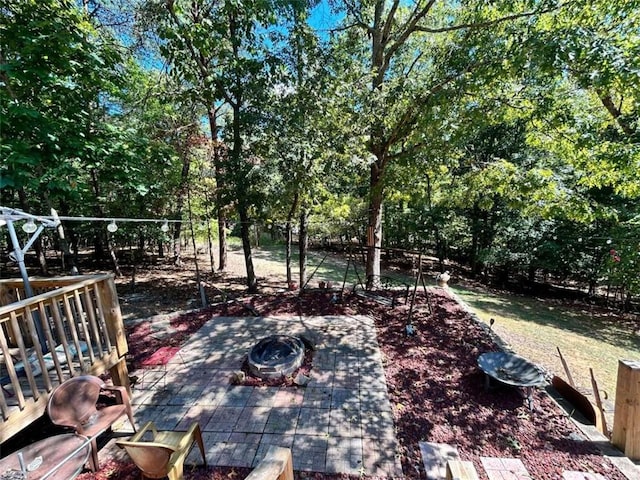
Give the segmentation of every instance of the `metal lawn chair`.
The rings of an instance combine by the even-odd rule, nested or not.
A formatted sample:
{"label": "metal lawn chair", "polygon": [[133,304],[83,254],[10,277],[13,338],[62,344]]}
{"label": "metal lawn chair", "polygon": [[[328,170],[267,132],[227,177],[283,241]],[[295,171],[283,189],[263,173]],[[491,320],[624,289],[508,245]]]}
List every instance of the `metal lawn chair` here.
{"label": "metal lawn chair", "polygon": [[[77,433],[91,439],[91,467],[94,472],[98,470],[97,437],[113,425],[122,415],[126,414],[135,432],[135,425],[128,393],[124,386],[108,386],[98,377],[86,375],[70,378],[54,389],[48,401],[47,410],[49,417],[54,424],[72,428]],[[97,409],[96,405],[100,394],[104,391],[109,391],[115,394],[117,404]]]}

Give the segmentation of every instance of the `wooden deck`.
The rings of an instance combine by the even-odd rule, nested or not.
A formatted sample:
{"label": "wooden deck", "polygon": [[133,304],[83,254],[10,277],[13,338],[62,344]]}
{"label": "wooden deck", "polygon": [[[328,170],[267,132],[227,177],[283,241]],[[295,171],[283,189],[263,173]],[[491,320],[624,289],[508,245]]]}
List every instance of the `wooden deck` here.
{"label": "wooden deck", "polygon": [[0,280],[0,443],[4,442],[44,414],[49,395],[56,386],[68,378],[83,374],[100,375],[109,371],[114,384],[129,388],[128,375],[125,359],[128,348],[113,275],[94,275],[29,280],[36,296],[26,299],[22,280]]}

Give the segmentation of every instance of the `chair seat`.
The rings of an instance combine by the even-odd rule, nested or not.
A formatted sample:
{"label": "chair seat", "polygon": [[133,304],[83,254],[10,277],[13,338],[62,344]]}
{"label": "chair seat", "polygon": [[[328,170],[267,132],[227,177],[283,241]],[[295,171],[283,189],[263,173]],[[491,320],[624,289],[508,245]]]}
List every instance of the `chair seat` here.
{"label": "chair seat", "polygon": [[[170,480],[181,480],[183,476],[184,462],[193,444],[197,443],[202,456],[204,465],[206,466],[206,460],[201,432],[198,423],[193,423],[187,431],[158,431],[153,422],[147,422],[142,429],[128,440],[120,440],[116,442],[118,446],[125,449],[132,460],[143,473],[143,478],[160,479],[168,476]],[[152,438],[148,440],[149,434]]]}
{"label": "chair seat", "polygon": [[93,437],[99,435],[105,431],[123,415],[126,413],[126,409],[125,405],[119,404],[117,405],[109,406],[102,408],[92,415],[88,423],[83,424],[82,427],[83,434],[89,437]]}
{"label": "chair seat", "polygon": [[192,437],[185,435],[185,432],[179,431],[158,431],[158,434],[155,436],[154,441],[155,442],[174,446],[176,450],[181,450],[185,448],[185,446],[194,440]]}

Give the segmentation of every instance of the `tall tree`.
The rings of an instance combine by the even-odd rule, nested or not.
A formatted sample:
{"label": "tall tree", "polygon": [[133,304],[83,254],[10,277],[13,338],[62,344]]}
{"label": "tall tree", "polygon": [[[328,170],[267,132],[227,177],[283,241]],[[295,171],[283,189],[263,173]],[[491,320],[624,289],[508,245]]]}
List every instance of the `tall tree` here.
{"label": "tall tree", "polygon": [[[416,0],[405,4],[399,1],[370,0],[345,2],[346,14],[344,22],[346,43],[357,46],[356,54],[362,65],[362,80],[357,87],[365,93],[355,109],[367,126],[366,145],[370,157],[369,204],[367,238],[367,275],[369,283],[380,275],[380,248],[382,244],[382,223],[386,176],[389,165],[408,153],[408,141],[428,111],[438,108],[447,109],[449,104],[456,101],[456,91],[463,84],[470,84],[479,71],[493,69],[494,76],[501,61],[516,48],[498,34],[507,35],[504,28],[500,31],[499,26],[508,25],[522,18],[536,17],[553,7],[553,2],[537,2],[532,10],[527,8],[530,2],[507,2],[451,4],[434,0]],[[503,51],[495,57],[498,43]],[[360,43],[360,39],[367,39],[367,44]]]}
{"label": "tall tree", "polygon": [[327,75],[324,71],[326,56],[322,51],[317,37],[308,23],[309,6],[304,2],[297,3],[293,2],[286,14],[286,22],[279,56],[282,62],[275,86],[271,89],[257,150],[258,154],[270,160],[274,180],[272,188],[273,206],[269,214],[278,221],[284,220],[287,281],[290,285],[293,281],[291,269],[292,245],[294,218],[298,217],[299,276],[298,281],[301,286],[307,282],[306,269],[310,214],[319,192],[323,191],[326,180],[321,174],[322,161],[325,156],[327,133],[322,123],[325,112],[323,107],[326,94]]}
{"label": "tall tree", "polygon": [[219,141],[220,129],[219,118],[222,95],[216,82],[221,67],[220,50],[221,26],[218,16],[221,8],[217,1],[201,0],[190,2],[179,0],[162,1],[150,0],[143,3],[141,9],[146,30],[160,39],[160,52],[169,63],[171,73],[184,82],[182,95],[187,95],[202,105],[205,110],[211,138],[212,160],[216,174],[216,188],[215,195],[218,224],[219,255],[218,262],[219,270],[225,270],[227,263],[227,235],[229,207],[225,193],[225,156],[220,154]]}

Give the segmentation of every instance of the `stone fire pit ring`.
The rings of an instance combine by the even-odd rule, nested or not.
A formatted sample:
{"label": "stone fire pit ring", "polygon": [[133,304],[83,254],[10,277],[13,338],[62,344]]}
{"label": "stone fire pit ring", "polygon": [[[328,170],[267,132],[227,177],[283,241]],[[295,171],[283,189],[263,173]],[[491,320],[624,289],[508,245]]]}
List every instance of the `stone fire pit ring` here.
{"label": "stone fire pit ring", "polygon": [[250,373],[264,379],[275,379],[284,377],[292,373],[302,365],[305,353],[305,344],[299,337],[288,335],[272,335],[262,339],[251,348],[248,354],[247,361]]}

